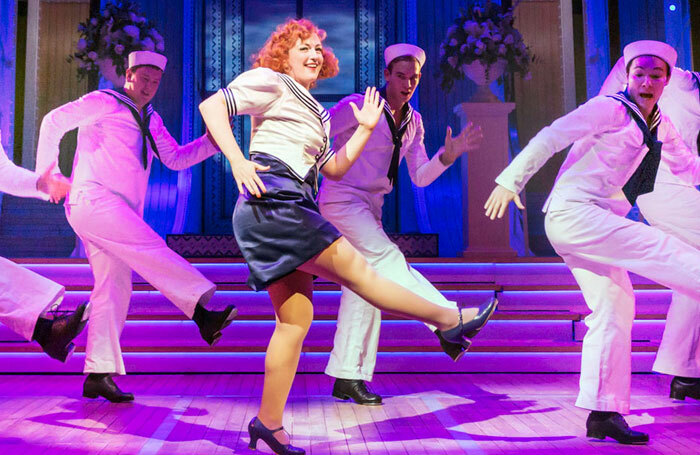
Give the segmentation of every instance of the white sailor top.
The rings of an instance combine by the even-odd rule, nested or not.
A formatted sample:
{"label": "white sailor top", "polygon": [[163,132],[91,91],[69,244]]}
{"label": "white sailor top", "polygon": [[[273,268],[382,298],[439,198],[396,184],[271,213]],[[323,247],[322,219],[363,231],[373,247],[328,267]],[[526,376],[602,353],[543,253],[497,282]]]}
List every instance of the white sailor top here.
{"label": "white sailor top", "polygon": [[[148,144],[145,164],[142,147],[144,138],[141,130],[127,104],[131,100],[119,92],[98,90],[89,93],[74,101],[63,105],[49,112],[42,121],[37,150],[37,172],[42,172],[56,163],[59,152],[59,142],[65,133],[79,127],[76,153],[72,173],[72,188],[67,199],[68,204],[76,202],[78,197],[97,198],[105,192],[120,195],[139,215],[143,212],[151,165],[154,154],[150,143]],[[161,162],[173,170],[185,169],[215,154],[218,150],[205,135],[185,145],[179,145],[166,129],[160,116],[149,105],[144,108],[150,116],[149,130],[156,146]],[[116,96],[123,96],[123,101],[118,100]]]}
{"label": "white sailor top", "polygon": [[276,72],[268,68],[260,67],[242,73],[221,90],[225,98],[229,116],[249,114],[252,118],[252,137],[249,149],[250,155],[259,152],[273,156],[283,162],[296,178],[303,181],[311,169],[320,170],[335,153],[329,146],[330,118],[328,113],[305,88],[288,75]]}
{"label": "white sailor top", "polygon": [[[580,203],[593,203],[623,216],[629,211],[630,205],[623,193],[622,188],[638,167],[648,151],[643,139],[643,133],[629,112],[627,106],[618,99],[606,96],[597,96],[570,113],[558,119],[538,133],[494,181],[512,192],[522,192],[526,183],[544,164],[552,155],[574,143],[560,170],[553,188],[545,204],[543,212],[564,209]],[[700,183],[700,158],[687,147],[667,117],[660,114],[657,137],[662,143],[661,162],[666,164],[673,173],[689,181]]]}
{"label": "white sailor top", "polygon": [[[393,189],[387,175],[391,162],[393,150],[392,132],[385,115],[382,114],[361,155],[343,177],[339,180],[323,179],[320,199],[326,202],[339,202],[347,200],[347,195],[359,193],[365,195],[372,195],[378,204]],[[410,178],[415,185],[421,187],[428,186],[448,168],[439,159],[438,152],[430,160],[427,155],[424,143],[425,132],[421,115],[409,106],[399,128],[406,128],[402,138],[399,160],[406,159]],[[357,128],[357,122],[349,102],[353,102],[361,109],[365,97],[361,94],[353,94],[346,97],[330,109],[331,119],[331,134],[334,139],[334,148],[338,149],[348,141]],[[392,115],[387,102],[384,108]]]}
{"label": "white sailor top", "polygon": [[[658,103],[659,108],[670,120],[687,146],[696,153],[700,153],[698,149],[698,136],[700,132],[700,73],[688,71],[676,67],[672,69],[671,77]],[[625,88],[628,81],[623,58],[620,58],[611,71],[600,90],[600,95],[611,95]],[[691,182],[687,182],[670,172],[662,160],[656,181],[665,183],[691,185]]]}
{"label": "white sailor top", "polygon": [[36,186],[39,175],[26,169],[16,166],[9,158],[0,144],[0,192],[22,197],[33,197],[48,200],[48,195],[37,190]]}

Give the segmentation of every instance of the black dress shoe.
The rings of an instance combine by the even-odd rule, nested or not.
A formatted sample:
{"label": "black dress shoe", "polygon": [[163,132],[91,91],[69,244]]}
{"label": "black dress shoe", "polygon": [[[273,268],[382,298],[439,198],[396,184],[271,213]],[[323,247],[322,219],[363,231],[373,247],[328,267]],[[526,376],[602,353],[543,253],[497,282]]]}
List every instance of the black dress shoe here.
{"label": "black dress shoe", "polygon": [[131,393],[126,393],[121,391],[108,374],[94,373],[90,373],[85,380],[83,388],[83,396],[89,398],[95,398],[101,396],[114,403],[130,402],[134,400],[134,395]]}
{"label": "black dress shoe", "polygon": [[75,311],[67,315],[58,317],[51,320],[40,317],[37,321],[34,332],[33,337],[39,344],[45,353],[51,357],[62,362],[66,362],[73,353],[75,346],[71,341],[78,336],[85,326],[86,321],[83,321],[83,316],[88,306],[87,302],[77,307]]}
{"label": "black dress shoe", "polygon": [[605,437],[610,437],[622,444],[627,444],[642,445],[648,443],[649,439],[648,434],[631,429],[622,416],[616,412],[605,413],[597,412],[597,414],[603,414],[608,416],[606,418],[598,417],[593,410],[589,415],[586,423],[587,433],[587,437],[599,439],[605,439]]}
{"label": "black dress shoe", "polygon": [[198,325],[201,337],[211,346],[214,346],[222,336],[221,331],[228,326],[237,315],[237,310],[234,305],[229,305],[224,311],[211,311],[197,304],[193,317],[194,322]]}
{"label": "black dress shoe", "polygon": [[471,340],[464,340],[468,342],[467,347],[460,343],[455,343],[448,341],[444,338],[439,330],[435,330],[434,332],[439,339],[441,347],[446,354],[455,362],[459,361],[468,349],[471,344]]}
{"label": "black dress shoe", "polygon": [[671,383],[670,398],[677,400],[683,400],[687,397],[689,397],[700,401],[700,379],[696,378],[686,378],[674,377]]}
{"label": "black dress shoe", "polygon": [[344,400],[352,399],[356,404],[374,406],[383,404],[381,396],[370,391],[363,380],[355,380],[336,378],[334,385],[332,395],[337,398]]}
{"label": "black dress shoe", "polygon": [[480,306],[477,315],[469,322],[463,324],[461,309],[458,309],[459,315],[459,322],[457,326],[451,329],[445,331],[441,331],[442,336],[448,341],[453,343],[460,344],[466,350],[470,348],[471,341],[467,339],[475,337],[478,333],[488,321],[493,314],[499,301],[494,297]]}
{"label": "black dress shoe", "polygon": [[274,437],[274,433],[281,431],[285,431],[283,426],[272,430],[265,427],[256,416],[250,422],[248,426],[248,430],[250,438],[249,449],[256,450],[257,442],[261,438],[277,455],[303,455],[306,453],[304,449],[288,444],[282,444]]}

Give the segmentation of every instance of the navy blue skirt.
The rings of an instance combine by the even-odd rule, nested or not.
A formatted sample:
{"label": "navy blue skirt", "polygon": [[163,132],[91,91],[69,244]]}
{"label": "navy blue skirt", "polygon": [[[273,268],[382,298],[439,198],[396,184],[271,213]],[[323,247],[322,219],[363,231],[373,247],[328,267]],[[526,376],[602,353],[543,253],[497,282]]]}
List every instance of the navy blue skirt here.
{"label": "navy blue skirt", "polygon": [[258,198],[245,191],[238,197],[233,214],[233,229],[236,240],[250,271],[248,286],[257,291],[265,289],[268,285],[293,272],[301,265],[325,249],[341,236],[340,232],[329,222],[322,217],[314,198],[314,189],[317,177],[315,172],[309,172],[304,181],[300,182],[282,161],[270,155],[262,153],[251,154],[251,161],[271,167],[268,171],[258,171],[258,176],[264,184],[267,191]]}

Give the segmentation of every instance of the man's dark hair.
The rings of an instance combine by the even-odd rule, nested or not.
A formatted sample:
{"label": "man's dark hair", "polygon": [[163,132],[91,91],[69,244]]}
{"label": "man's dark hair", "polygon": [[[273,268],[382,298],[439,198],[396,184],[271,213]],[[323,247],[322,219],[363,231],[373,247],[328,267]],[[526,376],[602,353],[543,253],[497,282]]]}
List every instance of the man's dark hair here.
{"label": "man's dark hair", "polygon": [[417,58],[411,55],[404,55],[396,58],[391,61],[387,67],[388,71],[391,73],[393,69],[393,65],[398,62],[402,62],[404,61],[411,62],[409,61],[417,62],[420,67],[420,63]]}

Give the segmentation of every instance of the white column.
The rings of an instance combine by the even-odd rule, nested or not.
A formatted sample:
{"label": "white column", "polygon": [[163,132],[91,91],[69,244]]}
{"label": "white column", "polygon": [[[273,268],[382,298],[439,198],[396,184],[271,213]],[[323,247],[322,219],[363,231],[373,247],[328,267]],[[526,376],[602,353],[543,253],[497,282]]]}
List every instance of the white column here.
{"label": "white column", "polygon": [[468,218],[467,222],[463,223],[464,257],[481,260],[496,257],[515,257],[516,253],[510,242],[510,216],[508,210],[502,219],[490,221],[485,217],[483,206],[495,185],[494,179],[509,163],[509,144],[508,115],[515,107],[515,103],[462,103],[454,108],[454,112],[458,115],[463,129],[469,121],[481,127],[484,136],[480,149],[471,151],[461,159],[462,182],[467,181],[467,185],[462,184],[462,219]]}
{"label": "white column", "polygon": [[36,151],[37,106],[38,86],[38,60],[40,5],[40,0],[28,0],[27,34],[26,39],[25,87],[24,100],[24,110],[22,166],[33,170],[35,167]]}

